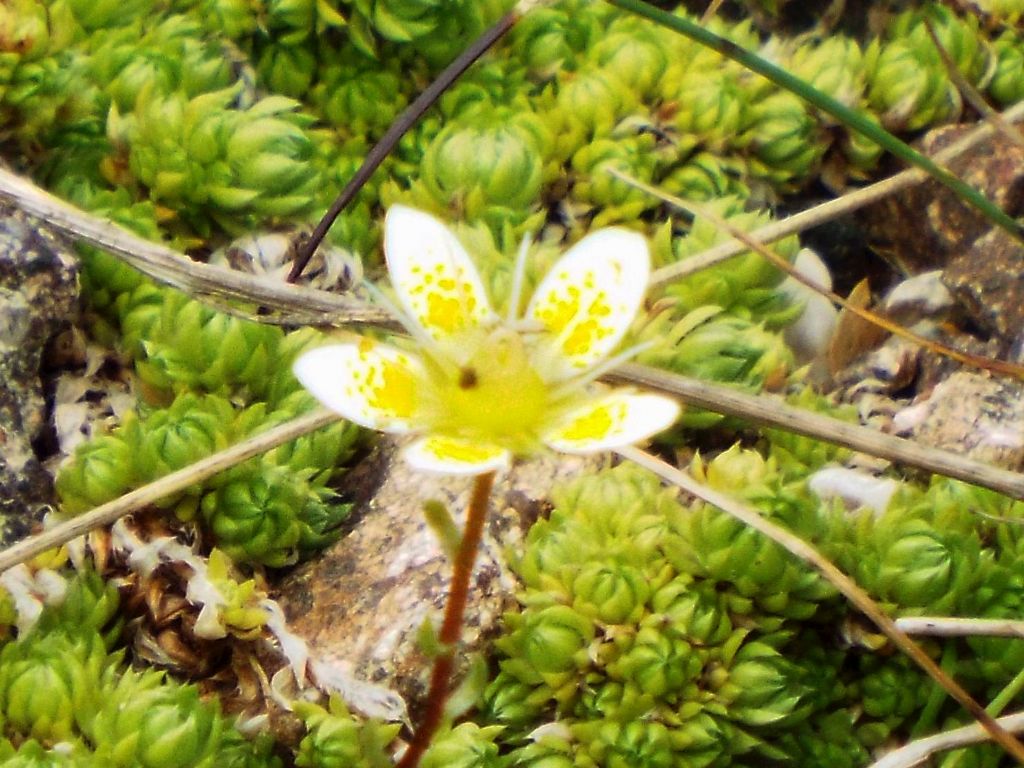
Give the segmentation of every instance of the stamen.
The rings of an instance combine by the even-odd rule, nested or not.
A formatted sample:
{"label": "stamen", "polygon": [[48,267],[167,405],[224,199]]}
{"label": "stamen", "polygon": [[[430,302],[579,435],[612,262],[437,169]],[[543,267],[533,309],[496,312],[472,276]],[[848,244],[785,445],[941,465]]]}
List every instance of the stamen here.
{"label": "stamen", "polygon": [[517,320],[525,275],[525,271],[529,248],[532,243],[530,235],[526,234],[523,239],[517,255],[513,276],[513,281],[507,307],[506,321],[511,328]]}
{"label": "stamen", "polygon": [[395,317],[405,330],[426,352],[436,363],[446,361],[447,357],[442,351],[434,339],[430,337],[420,325],[400,307],[395,303],[375,284],[367,279],[361,284],[365,286],[372,300],[379,304],[387,311]]}
{"label": "stamen", "polygon": [[627,362],[646,349],[654,345],[654,341],[646,341],[632,346],[608,359],[594,368],[577,377],[570,379],[552,391],[552,398],[556,400],[565,397],[573,392],[586,386],[596,380],[621,364]]}

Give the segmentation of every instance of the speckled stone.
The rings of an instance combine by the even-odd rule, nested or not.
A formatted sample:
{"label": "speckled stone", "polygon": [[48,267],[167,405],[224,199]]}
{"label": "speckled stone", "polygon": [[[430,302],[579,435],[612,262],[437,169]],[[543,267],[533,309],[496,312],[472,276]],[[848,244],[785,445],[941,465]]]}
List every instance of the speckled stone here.
{"label": "speckled stone", "polygon": [[5,209],[0,209],[0,544],[5,546],[24,537],[55,501],[52,478],[42,465],[35,449],[44,440],[48,429],[46,404],[40,370],[48,340],[76,320],[78,308],[77,260],[65,243],[33,220]]}
{"label": "speckled stone", "polygon": [[[875,249],[889,258],[908,274],[944,267],[951,259],[968,252],[973,244],[994,226],[989,220],[959,200],[952,190],[935,181],[929,180],[890,196],[866,209],[863,221]],[[950,170],[982,193],[1012,217],[1024,213],[1024,148],[998,134],[946,164]],[[954,142],[976,126],[970,125],[944,126],[929,132],[915,146],[926,154],[934,154]]]}
{"label": "speckled stone", "polygon": [[928,396],[896,414],[894,421],[894,431],[923,444],[952,451],[969,458],[1019,472],[1024,470],[1024,387],[1020,382],[991,377],[977,372],[959,371],[935,386]]}
{"label": "speckled stone", "polygon": [[[427,688],[431,663],[417,647],[417,634],[427,616],[434,616],[439,627],[450,575],[450,563],[424,520],[423,505],[430,500],[441,500],[461,526],[473,479],[439,476],[413,471],[397,456],[397,445],[385,439],[375,456],[359,471],[370,477],[357,504],[352,531],[314,561],[306,564],[284,581],[278,596],[293,630],[308,642],[318,659],[342,665],[360,679],[392,688],[403,696],[414,719]],[[482,648],[496,633],[501,614],[513,607],[516,579],[507,566],[506,554],[517,549],[530,525],[547,509],[545,500],[553,485],[602,466],[608,460],[548,454],[520,464],[496,479],[485,536],[472,583],[463,636],[463,651],[456,658],[464,665],[468,653]]]}
{"label": "speckled stone", "polygon": [[[1024,327],[1024,246],[960,200],[951,190],[931,180],[892,196],[866,210],[863,219],[874,247],[909,275],[933,269],[943,269],[942,280],[975,323],[988,332],[998,335],[1004,342],[1014,343]],[[999,133],[948,163],[948,168],[1014,218],[1024,214],[1024,148]],[[918,147],[929,155],[952,143],[975,126],[959,125],[940,128],[926,134]]]}

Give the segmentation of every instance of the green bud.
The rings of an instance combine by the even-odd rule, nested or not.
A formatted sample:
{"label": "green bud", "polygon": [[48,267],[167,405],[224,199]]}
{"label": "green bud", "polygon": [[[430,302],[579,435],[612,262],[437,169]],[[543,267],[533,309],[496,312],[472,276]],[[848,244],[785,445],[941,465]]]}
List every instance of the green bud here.
{"label": "green bud", "polygon": [[262,563],[275,567],[280,567],[294,562],[303,532],[299,516],[306,502],[303,485],[289,482],[285,473],[264,468],[239,474],[237,479],[230,480],[204,496],[200,505],[202,515],[213,534],[217,545],[237,561]]}
{"label": "green bud", "polygon": [[8,728],[44,741],[60,741],[73,738],[80,728],[84,728],[97,709],[100,680],[108,661],[106,645],[97,633],[85,631],[75,635],[63,631],[41,636],[35,633],[20,641],[6,645],[0,655],[0,711]]}
{"label": "green bud", "polygon": [[607,136],[615,125],[638,105],[638,95],[626,86],[612,71],[605,69],[596,69],[573,74],[566,74],[558,92],[555,109],[551,113],[549,120],[558,122],[550,126],[552,131],[558,138],[559,147],[569,156],[593,138]]}
{"label": "green bud", "polygon": [[581,614],[606,624],[636,623],[643,614],[646,602],[650,595],[650,586],[643,572],[630,564],[591,562],[585,565],[573,582],[572,587],[574,595],[573,608]]}
{"label": "green bud", "polygon": [[720,683],[717,673],[711,673],[716,696],[725,703],[731,719],[752,726],[763,726],[778,722],[793,712],[802,699],[802,689],[791,681],[794,666],[776,650],[767,644],[755,641],[744,643],[731,661],[726,674]]}
{"label": "green bud", "polygon": [[610,722],[604,723],[599,727],[597,737],[586,747],[591,756],[610,768],[671,768],[676,765],[676,758],[668,729],[661,723],[650,720],[636,720],[628,723]]}
{"label": "green bud", "polygon": [[746,116],[745,130],[739,142],[751,152],[750,171],[779,185],[796,185],[803,182],[812,174],[828,145],[819,125],[801,98],[787,91],[774,93],[752,104]]}
{"label": "green bud", "polygon": [[113,435],[104,435],[90,440],[78,446],[71,461],[63,465],[56,479],[56,488],[62,503],[62,510],[67,514],[76,515],[122,495],[136,483],[134,457],[131,447],[120,437]]}
{"label": "green bud", "polygon": [[558,686],[568,674],[586,662],[586,649],[594,639],[595,629],[592,622],[568,606],[560,605],[551,605],[536,611],[529,611],[521,615],[517,627],[508,635],[498,640],[497,645],[518,663],[506,662],[508,671],[524,682],[534,684],[548,681]]}
{"label": "green bud", "polygon": [[1024,41],[1018,33],[1012,30],[1006,30],[995,40],[993,47],[997,59],[994,74],[988,86],[988,93],[1000,104],[1005,106],[1024,99]]}
{"label": "green bud", "polygon": [[735,139],[746,123],[748,109],[748,97],[740,86],[737,76],[728,70],[712,69],[695,72],[681,81],[679,91],[671,95],[671,102],[676,108],[671,120],[682,136],[681,141],[683,146],[700,144],[716,155],[720,155]]}
{"label": "green bud", "polygon": [[656,139],[650,134],[642,134],[624,139],[597,139],[581,148],[572,156],[572,166],[577,175],[572,194],[574,199],[594,206],[599,209],[592,223],[595,228],[622,220],[632,221],[642,212],[656,206],[658,201],[609,173],[610,168],[624,172],[642,181],[648,182],[652,180],[657,158],[654,153]]}
{"label": "green bud", "polygon": [[294,99],[303,98],[309,90],[316,74],[317,62],[314,54],[306,44],[295,45],[273,44],[268,46],[262,51],[257,67],[258,76],[272,91]]}
{"label": "green bud", "polygon": [[423,768],[496,768],[504,764],[499,755],[499,750],[495,740],[502,730],[503,726],[489,726],[482,728],[475,724],[466,722],[449,731],[436,735],[420,763]]}
{"label": "green bud", "polygon": [[944,597],[949,595],[955,567],[954,554],[942,533],[921,520],[911,521],[901,527],[898,537],[889,541],[882,553],[877,573],[869,583],[876,583],[877,594],[904,607],[930,607]]}
{"label": "green bud", "polygon": [[517,677],[502,670],[489,685],[484,696],[485,708],[489,721],[514,727],[524,726],[536,718],[543,709],[552,695],[552,691],[543,685],[537,686],[520,681]]}
{"label": "green bud", "polygon": [[667,632],[703,646],[717,645],[732,633],[733,626],[726,608],[724,596],[718,593],[713,582],[704,580],[693,582],[681,577],[677,577],[656,591],[651,598],[652,615],[645,622],[650,622],[655,626],[662,626]]}
{"label": "green bud", "polygon": [[971,14],[957,14],[951,8],[930,1],[918,9],[906,11],[896,16],[885,31],[890,39],[904,41],[915,48],[922,61],[941,64],[941,57],[925,25],[925,19],[930,24],[942,48],[949,56],[960,73],[975,87],[985,88],[992,73],[992,54],[979,27],[978,16]]}
{"label": "green bud", "polygon": [[406,105],[407,100],[402,91],[402,80],[400,70],[370,66],[353,71],[346,67],[331,67],[322,73],[320,83],[313,89],[312,98],[330,123],[353,135],[382,133]]}
{"label": "green bud", "polygon": [[883,126],[892,131],[913,131],[932,124],[952,119],[961,110],[961,98],[955,87],[950,83],[940,60],[920,51],[920,47],[908,41],[892,40],[883,45],[876,40],[865,51],[865,68],[868,84],[867,96],[870,107],[880,115]]}
{"label": "green bud", "polygon": [[140,675],[126,671],[106,692],[106,700],[85,732],[96,747],[97,757],[113,768],[182,768],[213,764],[225,724],[217,708],[201,702],[196,687],[162,685],[163,674],[151,671]]}
{"label": "green bud", "polygon": [[649,713],[655,706],[655,696],[651,691],[642,690],[634,680],[627,680],[620,682],[613,680],[607,680],[597,685],[586,685],[580,695],[579,702],[574,711],[581,719],[601,721],[606,720],[614,720],[622,722],[641,718]]}
{"label": "green bud", "polygon": [[543,177],[542,146],[538,139],[544,135],[544,129],[530,118],[494,123],[492,115],[485,124],[475,120],[466,124],[454,123],[442,130],[428,148],[423,159],[422,178],[425,185],[439,205],[464,210],[467,219],[480,218],[488,207],[499,206],[513,210],[524,209],[537,203]]}
{"label": "green bud", "polygon": [[612,31],[601,39],[588,53],[588,57],[600,67],[613,72],[630,88],[645,96],[652,95],[665,71],[668,63],[665,49],[649,26],[635,26],[630,29]]}
{"label": "green bud", "polygon": [[918,712],[928,698],[930,687],[925,677],[917,667],[899,656],[884,663],[875,665],[875,669],[868,669],[858,677],[861,701],[865,714],[877,719],[886,720],[890,726],[898,725],[900,721]]}
{"label": "green bud", "polygon": [[140,473],[147,478],[155,479],[189,465],[227,446],[228,431],[235,415],[234,409],[226,399],[211,396],[201,397],[185,393],[176,399],[170,408],[155,412],[146,418],[143,425],[141,444],[136,459]]}
{"label": "green bud", "polygon": [[535,77],[545,78],[552,77],[561,69],[568,69],[565,64],[574,60],[575,51],[569,38],[570,15],[563,9],[546,6],[542,6],[532,10],[520,19],[510,32],[510,45]]}
{"label": "green bud", "polygon": [[727,196],[742,197],[749,197],[749,190],[741,180],[745,173],[745,167],[739,158],[726,158],[707,152],[700,152],[673,169],[661,179],[658,186],[671,194],[690,200],[703,201],[716,200]]}
{"label": "green bud", "polygon": [[305,723],[307,731],[299,746],[294,764],[300,768],[320,768],[328,766],[359,766],[367,768],[390,768],[393,764],[388,748],[402,726],[398,724],[385,724],[375,720],[359,721],[353,718],[340,697],[332,695],[328,710],[307,702],[296,702],[294,706],[295,712]]}
{"label": "green bud", "polygon": [[117,585],[106,581],[94,571],[85,569],[70,579],[63,599],[58,606],[48,606],[41,616],[36,631],[44,636],[61,630],[76,633],[100,633],[109,648],[119,637],[123,620],[118,613],[120,600]]}
{"label": "green bud", "polygon": [[673,638],[662,632],[660,628],[645,626],[640,629],[626,653],[607,667],[610,676],[631,681],[643,692],[659,698],[669,694],[680,694],[685,684],[696,679],[703,666],[703,661],[688,642],[677,637]]}
{"label": "green bud", "polygon": [[[850,108],[858,108],[865,89],[863,71],[863,54],[856,40],[840,35],[828,37],[814,45],[806,44],[796,46],[789,57],[788,68],[790,72]],[[831,123],[835,118],[823,118]]]}

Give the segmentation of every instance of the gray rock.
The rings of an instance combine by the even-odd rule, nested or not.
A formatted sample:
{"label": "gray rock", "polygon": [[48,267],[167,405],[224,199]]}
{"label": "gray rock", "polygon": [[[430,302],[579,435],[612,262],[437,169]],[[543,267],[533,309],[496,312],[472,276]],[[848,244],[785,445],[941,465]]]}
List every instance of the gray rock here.
{"label": "gray rock", "polygon": [[78,313],[78,266],[75,256],[64,242],[33,220],[19,213],[0,208],[0,545],[8,545],[24,537],[55,502],[52,478],[42,465],[37,449],[46,439],[49,428],[45,395],[40,373],[47,342],[56,334],[74,322]]}

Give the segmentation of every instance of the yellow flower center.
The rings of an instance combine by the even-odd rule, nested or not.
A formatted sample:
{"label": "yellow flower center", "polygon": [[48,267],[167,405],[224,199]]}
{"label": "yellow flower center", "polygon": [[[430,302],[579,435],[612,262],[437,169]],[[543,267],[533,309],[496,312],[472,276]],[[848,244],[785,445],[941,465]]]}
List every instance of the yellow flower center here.
{"label": "yellow flower center", "polygon": [[431,431],[502,445],[519,454],[530,453],[540,447],[539,431],[550,411],[549,389],[531,365],[522,337],[504,328],[465,340],[476,349],[465,364],[453,371],[445,371],[434,378],[429,417]]}

